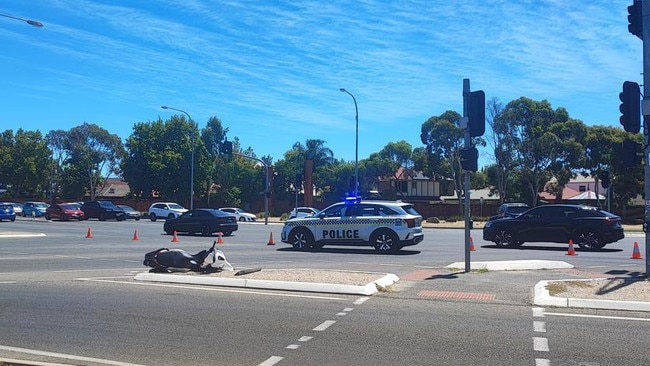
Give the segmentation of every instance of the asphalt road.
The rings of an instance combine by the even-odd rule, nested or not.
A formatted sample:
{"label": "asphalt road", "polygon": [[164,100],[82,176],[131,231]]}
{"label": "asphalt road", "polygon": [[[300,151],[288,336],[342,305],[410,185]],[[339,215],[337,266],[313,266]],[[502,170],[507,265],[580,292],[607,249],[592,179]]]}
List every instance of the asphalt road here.
{"label": "asphalt road", "polygon": [[[348,365],[632,365],[649,364],[650,315],[645,313],[565,309],[541,309],[530,305],[530,289],[539,280],[574,278],[597,273],[635,274],[644,270],[644,262],[630,260],[631,243],[639,237],[630,237],[601,252],[578,251],[578,256],[568,257],[564,246],[551,244],[525,246],[520,249],[499,249],[481,240],[479,229],[471,232],[476,248],[471,260],[539,259],[568,261],[578,267],[572,270],[493,272],[448,270],[445,265],[463,260],[463,230],[425,229],[425,241],[396,255],[381,255],[368,248],[326,248],[318,253],[298,252],[279,242],[281,225],[244,224],[219,247],[235,267],[346,269],[395,273],[402,279],[389,291],[369,297],[142,283],[131,280],[135,273],[148,270],[141,264],[146,252],[162,247],[179,247],[195,253],[210,246],[218,238],[180,235],[178,244],[162,233],[162,221],[154,222],[50,222],[20,219],[13,223],[0,222],[0,233],[43,233],[47,236],[0,238],[0,358],[88,365]],[[276,245],[267,245],[272,232]],[[94,238],[85,238],[89,227]],[[132,239],[136,229],[139,241]]]}

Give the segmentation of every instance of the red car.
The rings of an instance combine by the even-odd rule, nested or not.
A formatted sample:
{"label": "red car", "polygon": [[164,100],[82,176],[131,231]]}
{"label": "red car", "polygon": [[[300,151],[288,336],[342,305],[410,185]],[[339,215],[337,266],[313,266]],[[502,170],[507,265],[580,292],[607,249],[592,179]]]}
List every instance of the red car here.
{"label": "red car", "polygon": [[50,220],[56,218],[62,221],[71,220],[78,220],[80,221],[85,219],[85,215],[78,204],[72,203],[62,203],[50,205],[46,210],[45,215],[45,219]]}

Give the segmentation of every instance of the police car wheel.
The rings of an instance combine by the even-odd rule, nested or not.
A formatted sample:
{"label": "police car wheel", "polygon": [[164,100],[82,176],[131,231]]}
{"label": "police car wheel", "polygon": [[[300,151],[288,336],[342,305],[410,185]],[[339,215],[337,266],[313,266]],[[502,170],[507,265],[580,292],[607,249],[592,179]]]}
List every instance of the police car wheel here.
{"label": "police car wheel", "polygon": [[371,242],[376,250],[383,253],[391,252],[395,252],[401,249],[398,236],[391,231],[387,230],[381,230],[374,233],[371,238]]}
{"label": "police car wheel", "polygon": [[298,228],[290,233],[290,241],[294,249],[303,250],[307,250],[312,248],[314,241],[311,233],[308,229],[304,228]]}

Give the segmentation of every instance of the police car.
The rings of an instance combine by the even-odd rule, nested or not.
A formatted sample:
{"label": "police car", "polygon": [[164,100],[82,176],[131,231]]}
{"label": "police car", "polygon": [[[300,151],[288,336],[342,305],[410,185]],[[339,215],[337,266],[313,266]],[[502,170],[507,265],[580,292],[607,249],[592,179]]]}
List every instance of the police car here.
{"label": "police car", "polygon": [[417,244],[423,240],[422,223],[422,217],[411,204],[399,201],[365,201],[354,199],[331,205],[316,215],[308,217],[291,219],[285,222],[281,235],[281,241],[291,245],[296,249],[303,250],[316,250],[325,245],[364,246],[372,246],[379,252],[397,252],[403,247]]}

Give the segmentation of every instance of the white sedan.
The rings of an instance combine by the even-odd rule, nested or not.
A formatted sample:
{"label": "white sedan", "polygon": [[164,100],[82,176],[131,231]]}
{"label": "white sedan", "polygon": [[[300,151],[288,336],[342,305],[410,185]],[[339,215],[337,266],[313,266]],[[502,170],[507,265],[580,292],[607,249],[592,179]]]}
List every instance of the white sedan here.
{"label": "white sedan", "polygon": [[253,214],[247,212],[242,209],[238,208],[227,207],[225,208],[220,208],[218,209],[222,211],[230,214],[235,216],[239,222],[255,222],[257,217]]}

